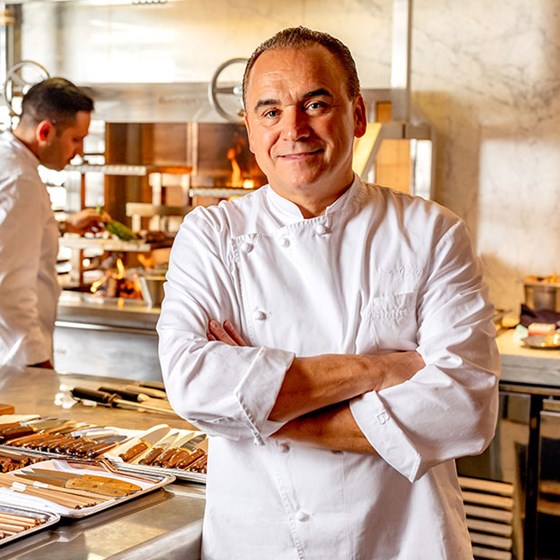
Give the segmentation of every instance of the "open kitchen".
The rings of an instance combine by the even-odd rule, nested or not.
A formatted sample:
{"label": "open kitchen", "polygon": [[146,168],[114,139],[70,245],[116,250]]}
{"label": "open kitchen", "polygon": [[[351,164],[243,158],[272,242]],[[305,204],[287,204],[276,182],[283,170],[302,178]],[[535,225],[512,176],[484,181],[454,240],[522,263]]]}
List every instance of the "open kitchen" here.
{"label": "open kitchen", "polygon": [[[348,46],[356,63],[364,102],[364,129],[352,142],[352,169],[357,179],[435,202],[457,215],[467,229],[487,287],[500,361],[496,432],[484,452],[454,457],[473,558],[505,560],[560,560],[560,275],[560,8],[554,0],[532,3],[516,0],[452,3],[442,0],[295,0],[283,3],[203,0],[14,0],[0,3],[0,132],[16,130],[22,113],[22,99],[34,84],[59,75],[76,84],[95,104],[82,152],[60,170],[38,167],[60,230],[55,272],[61,292],[57,302],[51,368],[13,366],[0,348],[0,559],[200,559],[209,451],[223,417],[196,425],[179,416],[158,350],[158,329],[173,250],[185,218],[226,201],[240,201],[272,182],[257,161],[244,120],[243,77],[247,61],[257,46],[283,28],[301,26],[330,33]],[[275,258],[295,248],[295,236],[261,248],[259,234],[249,233],[235,248],[236,259]],[[256,324],[265,329],[271,311],[262,310],[252,268],[248,268],[242,299]],[[98,230],[80,234],[63,227],[72,214],[89,208],[109,217]],[[300,504],[293,518],[296,526],[313,525],[309,504]],[[337,228],[323,221],[312,230],[316,238],[327,238]],[[277,443],[282,461],[290,461],[295,446]],[[370,559],[357,551],[331,560]],[[316,558],[295,546],[294,558]],[[376,415],[376,423],[387,425],[384,409]],[[219,344],[223,335],[209,334],[210,344]],[[261,432],[255,431],[255,449],[263,445]],[[333,450],[329,455],[341,461],[346,451]],[[301,277],[313,266],[300,262]],[[386,320],[383,309],[376,315],[372,322]],[[221,558],[207,549],[203,558]],[[0,256],[0,278],[7,272]],[[0,221],[2,217],[2,184],[0,180]],[[271,278],[271,290],[283,280]],[[248,413],[248,426],[258,422]]]}

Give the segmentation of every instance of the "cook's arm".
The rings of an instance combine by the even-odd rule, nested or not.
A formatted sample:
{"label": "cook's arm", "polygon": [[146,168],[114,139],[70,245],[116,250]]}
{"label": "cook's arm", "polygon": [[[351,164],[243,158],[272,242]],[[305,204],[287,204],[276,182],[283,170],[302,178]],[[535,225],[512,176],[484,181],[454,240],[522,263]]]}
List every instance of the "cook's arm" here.
{"label": "cook's arm", "polygon": [[[425,365],[419,354],[413,351],[407,352],[395,352],[377,355],[358,355],[328,354],[310,357],[295,358],[287,371],[268,419],[285,422],[289,421],[330,405],[337,404],[370,391],[380,391],[408,380]],[[209,324],[208,339],[223,342],[232,346],[248,346],[237,328],[231,321],[225,321],[222,325],[212,319]],[[318,419],[316,414],[313,419]]]}
{"label": "cook's arm", "polygon": [[487,289],[483,281],[481,264],[475,255],[465,225],[456,221],[440,238],[433,251],[430,273],[424,280],[418,303],[418,351],[427,365],[408,382],[379,392],[370,392],[351,401],[351,411],[362,432],[383,459],[412,481],[418,479],[431,467],[446,460],[482,452],[493,437],[497,418],[499,357],[495,340],[495,328],[492,322],[493,308],[488,301]]}
{"label": "cook's arm", "polygon": [[9,205],[8,211],[0,222],[0,331],[3,342],[6,346],[0,360],[9,363],[37,364],[48,360],[50,356],[49,345],[42,335],[39,321],[37,295],[37,278],[40,259],[42,233],[45,220],[40,202],[36,196],[36,187],[20,177],[18,182],[7,188],[5,192]]}
{"label": "cook's arm", "polygon": [[[322,356],[297,360],[292,352],[271,348],[224,344],[218,337],[208,342],[207,329],[211,317],[221,320],[230,319],[237,323],[243,319],[237,315],[241,305],[228,258],[229,231],[220,230],[220,224],[213,222],[212,210],[201,209],[190,214],[184,222],[174,242],[165,287],[165,296],[158,326],[161,365],[171,403],[179,414],[208,433],[236,439],[252,437],[259,443],[276,431],[288,420],[324,406],[346,400],[381,385],[381,360],[391,366],[385,369],[393,375],[385,378],[385,383],[400,381],[402,373],[396,366],[396,356],[381,357],[377,369],[367,362],[373,358],[350,356]],[[409,353],[408,361],[422,362],[415,353]]]}
{"label": "cook's arm", "polygon": [[256,443],[262,443],[267,436],[283,425],[267,419],[284,377],[294,358],[292,352],[272,348],[232,346],[207,339],[208,323],[212,317],[222,322],[228,318],[240,324],[239,310],[242,308],[236,284],[234,268],[230,262],[230,232],[215,214],[216,210],[199,207],[186,217],[176,237],[172,248],[163,304],[158,324],[160,364],[170,401],[177,413],[207,433],[233,439],[253,438]]}

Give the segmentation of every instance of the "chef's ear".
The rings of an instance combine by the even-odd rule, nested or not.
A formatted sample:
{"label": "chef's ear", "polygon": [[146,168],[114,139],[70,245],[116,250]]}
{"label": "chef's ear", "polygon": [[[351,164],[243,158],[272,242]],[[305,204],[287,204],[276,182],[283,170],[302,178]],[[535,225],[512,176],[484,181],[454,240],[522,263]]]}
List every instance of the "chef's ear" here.
{"label": "chef's ear", "polygon": [[367,112],[364,100],[361,94],[359,94],[354,101],[353,107],[354,115],[354,136],[357,138],[364,136],[367,128]]}
{"label": "chef's ear", "polygon": [[55,125],[51,121],[47,120],[42,120],[37,126],[35,130],[36,140],[39,142],[47,142],[53,138],[56,134]]}
{"label": "chef's ear", "polygon": [[249,149],[253,154],[255,153],[252,144],[251,130],[247,112],[245,110],[243,115],[244,121],[246,127],[248,140],[249,144]]}

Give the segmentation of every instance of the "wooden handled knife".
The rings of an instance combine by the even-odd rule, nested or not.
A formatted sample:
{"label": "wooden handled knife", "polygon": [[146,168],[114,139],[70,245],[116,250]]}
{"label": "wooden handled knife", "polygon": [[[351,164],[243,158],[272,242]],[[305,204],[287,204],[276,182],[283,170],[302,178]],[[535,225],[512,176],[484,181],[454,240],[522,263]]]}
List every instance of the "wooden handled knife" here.
{"label": "wooden handled knife", "polygon": [[150,449],[169,433],[171,427],[167,426],[160,426],[133,439],[130,446],[126,450],[119,454],[119,457],[125,462],[130,462],[132,461],[141,454]]}
{"label": "wooden handled knife", "polygon": [[82,490],[101,495],[115,497],[122,497],[141,490],[141,486],[126,481],[110,477],[87,474],[80,475],[51,469],[34,468],[29,472],[21,471],[30,480],[70,489]]}

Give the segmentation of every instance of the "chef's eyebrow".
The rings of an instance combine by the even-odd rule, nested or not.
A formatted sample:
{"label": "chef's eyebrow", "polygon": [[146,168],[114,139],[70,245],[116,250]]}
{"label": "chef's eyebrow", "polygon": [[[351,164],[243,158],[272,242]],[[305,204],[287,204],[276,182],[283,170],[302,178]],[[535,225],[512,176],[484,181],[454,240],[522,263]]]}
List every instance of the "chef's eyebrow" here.
{"label": "chef's eyebrow", "polygon": [[[334,97],[331,92],[324,88],[319,88],[303,94],[304,99],[308,99],[316,97],[327,97],[332,99]],[[271,98],[267,99],[262,99],[257,102],[254,108],[254,111],[257,112],[260,108],[279,104],[279,100]]]}

